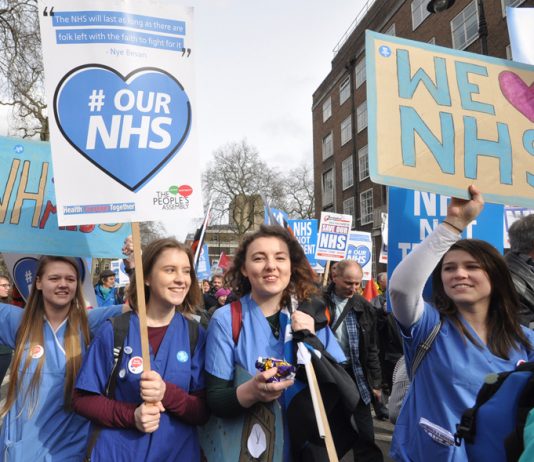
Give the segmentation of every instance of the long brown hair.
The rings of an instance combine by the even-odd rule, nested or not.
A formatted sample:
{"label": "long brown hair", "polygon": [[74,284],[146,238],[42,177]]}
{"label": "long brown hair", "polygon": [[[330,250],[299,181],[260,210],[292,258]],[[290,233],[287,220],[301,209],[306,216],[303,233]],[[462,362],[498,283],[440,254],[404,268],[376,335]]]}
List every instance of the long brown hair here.
{"label": "long brown hair", "polygon": [[[487,317],[488,339],[488,347],[492,353],[507,360],[512,349],[519,349],[520,345],[532,350],[532,346],[523,331],[518,320],[518,314],[519,300],[511,277],[503,257],[494,247],[485,241],[474,239],[464,239],[456,242],[448,251],[459,250],[467,252],[480,264],[482,269],[487,273],[491,286],[491,292],[489,309]],[[456,326],[471,342],[480,347],[481,346],[465,327],[458,315],[458,308],[445,292],[441,274],[444,258],[443,256],[432,274],[433,292],[433,302],[442,315],[448,317]]]}
{"label": "long brown hair", "polygon": [[[170,249],[176,249],[186,254],[188,258],[191,269],[190,278],[191,276],[191,285],[181,306],[176,307],[176,310],[187,316],[197,313],[201,300],[201,293],[194,268],[194,260],[190,248],[179,242],[173,238],[164,238],[151,241],[143,251],[142,257],[143,273],[144,281],[148,278],[157,260],[163,251]],[[135,272],[128,287],[128,299],[133,311],[137,311],[137,296]],[[145,297],[145,303],[148,303],[150,296],[150,287],[145,285],[144,289]]]}
{"label": "long brown hair", "polygon": [[[20,382],[27,372],[32,360],[31,351],[34,346],[44,346],[44,300],[42,291],[36,288],[37,280],[42,278],[48,264],[55,262],[65,262],[74,268],[77,279],[76,291],[67,316],[67,322],[64,343],[66,359],[66,372],[64,388],[64,401],[66,410],[70,410],[72,393],[76,377],[81,365],[82,355],[82,348],[80,342],[80,331],[86,348],[90,340],[89,330],[79,268],[75,260],[67,257],[43,256],[39,262],[26,307],[17,334],[13,361],[11,365],[9,386],[5,403],[0,412],[2,417],[10,410],[14,403],[20,386]],[[37,365],[35,372],[25,393],[24,400],[29,399],[29,415],[31,415],[37,404],[42,370],[47,352],[45,350]],[[28,348],[22,371],[19,378],[19,370],[26,348]]]}
{"label": "long brown hair", "polygon": [[285,243],[288,247],[291,266],[291,274],[289,284],[284,291],[282,297],[282,306],[288,304],[293,293],[296,296],[298,301],[310,300],[312,296],[319,294],[319,290],[315,276],[306,258],[306,256],[299,242],[284,229],[280,226],[275,226],[261,225],[258,231],[244,238],[237,250],[234,257],[232,265],[225,276],[225,282],[235,295],[242,296],[251,292],[252,288],[249,279],[242,274],[242,269],[245,267],[246,255],[248,248],[252,242],[259,238],[266,237],[274,237],[279,239]]}

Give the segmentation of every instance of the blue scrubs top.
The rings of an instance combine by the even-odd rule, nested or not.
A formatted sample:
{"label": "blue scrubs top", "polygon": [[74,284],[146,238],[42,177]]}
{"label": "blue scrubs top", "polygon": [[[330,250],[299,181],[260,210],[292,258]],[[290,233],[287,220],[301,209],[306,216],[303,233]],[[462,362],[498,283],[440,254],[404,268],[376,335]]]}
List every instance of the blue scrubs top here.
{"label": "blue scrubs top", "polygon": [[[45,321],[43,331],[44,340],[43,351],[45,359],[41,375],[41,382],[38,388],[38,400],[32,414],[29,416],[29,400],[23,401],[38,362],[38,358],[32,360],[19,388],[16,401],[4,419],[0,435],[0,453],[5,461],[56,461],[60,462],[83,461],[89,429],[89,423],[85,418],[64,410],[64,389],[66,361],[64,349],[64,337],[67,325],[66,321],[54,332],[48,321]],[[0,343],[15,349],[16,334],[23,316],[23,309],[0,303]],[[91,331],[96,330],[107,318],[121,314],[122,306],[99,308],[88,311],[89,326]],[[19,381],[27,354],[28,347],[23,356],[19,370]],[[86,352],[84,345],[81,341],[82,353]]]}
{"label": "blue scrubs top", "polygon": [[[390,456],[399,461],[426,461],[439,462],[452,461],[456,462],[468,460],[464,443],[461,447],[443,445],[433,440],[419,424],[420,419],[424,418],[454,434],[463,412],[475,404],[476,396],[487,374],[514,369],[519,360],[534,360],[534,351],[527,352],[524,347],[510,352],[510,359],[506,360],[492,354],[486,346],[478,348],[463,335],[449,319],[445,318],[439,333],[426,356],[419,366],[402,408],[394,432]],[[423,315],[408,331],[403,329],[404,345],[407,369],[410,370],[418,345],[426,339],[435,325],[440,321],[438,311],[430,305],[425,303]],[[473,329],[460,315],[460,319],[473,337],[483,344]],[[534,332],[523,328],[528,340],[534,344]]]}
{"label": "blue scrubs top", "polygon": [[[160,414],[159,428],[153,433],[143,433],[134,428],[130,429],[106,428],[102,429],[91,455],[91,462],[106,461],[131,461],[138,460],[147,462],[200,461],[200,449],[196,427],[183,422],[168,412]],[[162,340],[156,356],[150,348],[151,369],[159,373],[164,380],[174,383],[187,392],[196,391],[205,388],[203,375],[206,332],[199,325],[199,337],[191,359],[188,322],[180,313],[176,313],[171,322]],[[76,388],[99,394],[104,394],[106,384],[113,367],[113,327],[108,321],[101,329],[93,341],[83,362],[76,384]],[[132,366],[130,360],[135,357],[142,357],[138,315],[132,314],[122,360],[116,382],[115,397],[118,401],[141,404],[140,391],[140,377],[143,371]]]}
{"label": "blue scrubs top", "polygon": [[[255,362],[259,356],[266,357],[284,358],[284,343],[282,333],[278,339],[274,336],[267,320],[257,303],[248,295],[241,298],[242,310],[242,325],[237,346],[234,343],[232,335],[230,304],[215,311],[208,328],[208,335],[206,349],[206,372],[225,380],[234,380],[235,363],[239,365],[249,372],[253,376],[258,372],[255,366]],[[326,327],[318,331],[316,335],[323,344],[328,352],[339,362],[345,362],[346,358],[330,328]]]}

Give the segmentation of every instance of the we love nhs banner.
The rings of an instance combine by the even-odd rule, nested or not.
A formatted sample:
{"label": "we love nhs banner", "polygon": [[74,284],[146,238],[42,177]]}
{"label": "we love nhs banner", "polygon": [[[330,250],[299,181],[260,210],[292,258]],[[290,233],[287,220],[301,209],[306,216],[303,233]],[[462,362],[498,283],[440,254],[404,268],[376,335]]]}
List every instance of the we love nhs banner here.
{"label": "we love nhs banner", "polygon": [[371,235],[371,233],[360,231],[351,231],[349,235],[348,246],[346,256],[346,260],[354,260],[358,262],[362,268],[363,274],[363,280],[370,280],[372,277],[372,249],[373,245]]}
{"label": "we love nhs banner", "polygon": [[194,119],[193,32],[192,10],[164,0],[80,0],[39,0],[39,10],[55,178],[58,220],[61,225],[177,219],[184,221],[202,215],[200,172],[196,148]]}
{"label": "we love nhs banner", "polygon": [[534,100],[532,96],[534,76],[534,66],[465,52],[366,31],[367,94],[369,121],[369,150],[370,174],[373,181],[383,184],[466,198],[468,185],[475,184],[480,188],[487,202],[532,207],[534,203]]}
{"label": "we love nhs banner", "polygon": [[54,190],[54,176],[51,162],[50,147],[49,143],[24,141],[16,138],[0,137],[0,252],[57,255],[79,257],[117,258],[121,256],[124,239],[132,232],[130,224],[114,223],[110,224],[58,226],[56,200]]}
{"label": "we love nhs banner", "polygon": [[[390,187],[388,199],[388,277],[401,260],[418,244],[441,222],[445,219],[447,212],[448,197],[431,193]],[[486,203],[482,212],[466,229],[462,235],[465,238],[476,238],[489,242],[501,252],[503,251],[503,205]]]}

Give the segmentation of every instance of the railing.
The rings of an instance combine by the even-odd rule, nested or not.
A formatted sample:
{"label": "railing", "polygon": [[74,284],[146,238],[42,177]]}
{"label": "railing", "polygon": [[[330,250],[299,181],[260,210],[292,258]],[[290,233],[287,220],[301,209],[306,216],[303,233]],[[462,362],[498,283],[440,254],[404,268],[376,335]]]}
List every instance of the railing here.
{"label": "railing", "polygon": [[365,4],[357,15],[354,20],[333,49],[334,56],[336,55],[352,33],[356,28],[359,23],[367,13],[375,0],[367,0]]}

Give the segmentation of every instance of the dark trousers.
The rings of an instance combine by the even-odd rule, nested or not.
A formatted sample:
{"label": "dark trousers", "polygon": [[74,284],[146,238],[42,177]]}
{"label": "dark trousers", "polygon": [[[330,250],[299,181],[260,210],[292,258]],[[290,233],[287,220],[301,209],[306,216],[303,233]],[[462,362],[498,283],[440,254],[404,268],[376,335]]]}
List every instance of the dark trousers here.
{"label": "dark trousers", "polygon": [[0,354],[0,386],[2,382],[8,369],[11,362],[12,355],[11,351],[10,353],[4,354]]}

